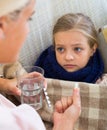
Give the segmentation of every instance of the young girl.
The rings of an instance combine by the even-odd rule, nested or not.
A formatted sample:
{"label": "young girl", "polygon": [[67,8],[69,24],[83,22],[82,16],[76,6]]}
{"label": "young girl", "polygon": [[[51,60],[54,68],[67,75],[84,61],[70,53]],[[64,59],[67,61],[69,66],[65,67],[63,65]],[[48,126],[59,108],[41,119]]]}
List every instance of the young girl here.
{"label": "young girl", "polygon": [[45,77],[49,78],[60,79],[64,80],[75,81],[91,83],[96,83],[98,80],[102,75],[104,70],[104,66],[103,61],[97,48],[98,47],[98,43],[97,32],[93,23],[89,17],[84,15],[85,14],[78,13],[74,14],[67,14],[58,19],[54,27],[53,32],[54,45],[51,46],[46,49],[40,56],[37,60],[35,64],[36,65],[42,67],[45,71]]}

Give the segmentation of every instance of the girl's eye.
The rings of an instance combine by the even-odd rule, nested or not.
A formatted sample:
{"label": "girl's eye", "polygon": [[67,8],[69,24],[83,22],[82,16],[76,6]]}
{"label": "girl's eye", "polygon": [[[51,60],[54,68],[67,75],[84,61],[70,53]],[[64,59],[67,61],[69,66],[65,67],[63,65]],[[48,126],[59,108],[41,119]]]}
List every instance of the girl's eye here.
{"label": "girl's eye", "polygon": [[77,47],[73,49],[76,51],[79,52],[83,49],[81,48]]}
{"label": "girl's eye", "polygon": [[64,48],[60,47],[59,47],[55,49],[59,52],[64,52]]}

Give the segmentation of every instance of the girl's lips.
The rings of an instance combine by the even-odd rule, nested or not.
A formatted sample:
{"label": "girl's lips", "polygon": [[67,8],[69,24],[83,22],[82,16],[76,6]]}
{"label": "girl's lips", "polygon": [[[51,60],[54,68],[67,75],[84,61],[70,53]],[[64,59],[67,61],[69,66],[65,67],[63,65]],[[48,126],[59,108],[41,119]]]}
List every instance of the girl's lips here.
{"label": "girl's lips", "polygon": [[77,65],[68,64],[63,66],[65,67],[63,68],[73,68]]}

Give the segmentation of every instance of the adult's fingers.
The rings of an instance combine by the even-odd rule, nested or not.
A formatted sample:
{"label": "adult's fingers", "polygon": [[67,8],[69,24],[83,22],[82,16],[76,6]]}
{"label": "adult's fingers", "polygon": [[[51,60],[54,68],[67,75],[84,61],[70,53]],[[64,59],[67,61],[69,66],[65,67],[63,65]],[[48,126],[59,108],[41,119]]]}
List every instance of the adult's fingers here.
{"label": "adult's fingers", "polygon": [[55,106],[55,110],[58,112],[62,113],[73,103],[73,99],[72,96],[67,97],[66,95],[66,97],[62,97],[61,100],[56,102]]}
{"label": "adult's fingers", "polygon": [[80,111],[81,113],[81,102],[80,95],[80,91],[79,87],[75,87],[73,90],[73,105],[77,107],[75,108],[78,108]]}
{"label": "adult's fingers", "polygon": [[54,111],[60,113],[64,112],[63,111],[63,109],[61,101],[57,101],[55,105]]}

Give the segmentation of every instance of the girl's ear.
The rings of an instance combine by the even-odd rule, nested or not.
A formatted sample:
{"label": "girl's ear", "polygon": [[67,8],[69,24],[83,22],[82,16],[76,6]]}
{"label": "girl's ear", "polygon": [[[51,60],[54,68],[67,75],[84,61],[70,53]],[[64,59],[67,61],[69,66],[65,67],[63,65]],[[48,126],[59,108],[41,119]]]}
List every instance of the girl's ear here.
{"label": "girl's ear", "polygon": [[95,43],[92,49],[92,55],[90,56],[94,56],[93,55],[96,51],[97,47],[98,47],[96,43]]}

